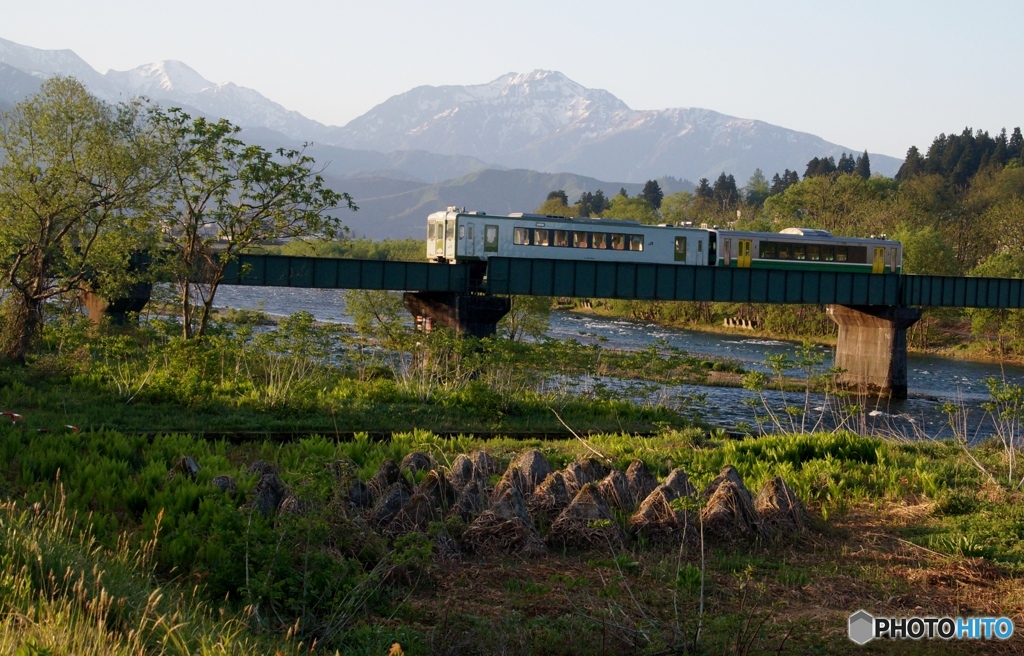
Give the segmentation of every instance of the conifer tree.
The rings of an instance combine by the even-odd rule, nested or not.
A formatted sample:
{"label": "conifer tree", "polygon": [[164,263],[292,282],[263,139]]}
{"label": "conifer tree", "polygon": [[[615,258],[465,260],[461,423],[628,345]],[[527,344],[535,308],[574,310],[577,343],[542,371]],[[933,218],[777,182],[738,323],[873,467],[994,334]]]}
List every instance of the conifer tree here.
{"label": "conifer tree", "polygon": [[863,154],[857,158],[856,163],[855,171],[857,175],[866,180],[871,177],[870,161],[868,153],[865,149]]}
{"label": "conifer tree", "polygon": [[713,191],[707,178],[701,178],[699,181],[698,186],[695,192],[696,197],[700,199],[711,199],[713,195]]}
{"label": "conifer tree", "polygon": [[654,209],[659,209],[664,196],[659,184],[656,180],[648,180],[645,185],[641,194],[641,197],[648,201]]}

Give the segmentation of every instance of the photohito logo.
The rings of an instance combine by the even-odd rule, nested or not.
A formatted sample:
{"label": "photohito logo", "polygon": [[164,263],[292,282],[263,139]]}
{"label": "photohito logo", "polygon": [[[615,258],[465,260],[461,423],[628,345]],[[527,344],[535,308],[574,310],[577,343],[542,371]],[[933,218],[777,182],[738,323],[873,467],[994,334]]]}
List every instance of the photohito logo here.
{"label": "photohito logo", "polygon": [[848,618],[848,634],[850,639],[858,645],[862,645],[876,638],[903,639],[941,639],[945,640],[958,639],[1006,640],[1012,636],[1014,631],[1013,621],[1007,617],[940,617],[929,617],[877,618],[862,610],[858,610]]}

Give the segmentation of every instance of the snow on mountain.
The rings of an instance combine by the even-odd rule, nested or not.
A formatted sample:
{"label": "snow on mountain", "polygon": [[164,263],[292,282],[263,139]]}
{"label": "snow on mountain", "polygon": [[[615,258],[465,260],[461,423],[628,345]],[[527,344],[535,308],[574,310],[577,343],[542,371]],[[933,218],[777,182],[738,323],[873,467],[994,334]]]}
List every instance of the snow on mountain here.
{"label": "snow on mountain", "polygon": [[229,83],[215,83],[205,79],[199,73],[180,61],[159,61],[126,71],[110,71],[102,75],[70,50],[41,50],[0,39],[0,62],[41,79],[59,74],[77,77],[92,93],[105,100],[113,102],[136,96],[145,96],[164,105],[183,105],[190,111],[198,111],[210,116],[226,118],[243,127],[266,127],[282,133],[292,138],[304,140],[319,139],[330,128],[270,100],[255,90]]}
{"label": "snow on mountain", "polygon": [[[347,147],[386,150],[421,149],[444,154],[466,154],[507,166],[552,172],[569,171],[598,178],[636,182],[668,174],[693,180],[703,177],[715,178],[723,170],[743,181],[759,167],[769,175],[788,168],[802,171],[810,158],[862,151],[826,142],[815,136],[748,119],[742,119],[699,108],[636,111],[607,91],[586,88],[558,72],[539,70],[526,74],[508,73],[485,85],[420,87],[393,97],[329,135],[328,142]],[[898,169],[900,159],[872,154],[874,169],[891,175]]]}
{"label": "snow on mountain", "polygon": [[[41,80],[56,74],[73,75],[95,94],[111,102],[142,94],[165,105],[176,105],[214,117],[223,117],[242,127],[270,129],[295,140],[388,153],[399,151],[424,151],[441,155],[473,158],[505,167],[551,172],[567,171],[606,180],[638,182],[667,175],[695,180],[728,172],[742,182],[759,166],[768,177],[787,168],[801,171],[811,158],[863,151],[830,143],[819,137],[754,120],[732,117],[705,109],[634,110],[606,90],[587,88],[556,71],[536,70],[527,74],[507,73],[486,84],[418,87],[393,97],[342,127],[328,127],[266,98],[257,91],[230,83],[213,83],[180,61],[159,61],[129,70],[98,73],[71,50],[40,50],[0,39],[0,63],[17,70],[0,76],[0,102],[15,102],[30,86],[23,74]],[[893,175],[900,165],[899,159],[872,154],[871,161],[875,171]]]}
{"label": "snow on mountain", "polygon": [[197,94],[208,88],[215,86],[215,83],[206,80],[197,72],[180,61],[168,60],[144,65],[128,71],[108,71],[106,77],[123,88],[128,89],[137,94],[150,96],[163,93]]}

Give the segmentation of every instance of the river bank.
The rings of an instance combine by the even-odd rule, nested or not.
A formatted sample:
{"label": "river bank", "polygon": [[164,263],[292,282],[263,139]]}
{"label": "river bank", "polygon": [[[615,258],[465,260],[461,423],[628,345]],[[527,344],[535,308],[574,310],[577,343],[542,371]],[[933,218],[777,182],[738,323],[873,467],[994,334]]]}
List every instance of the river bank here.
{"label": "river bank", "polygon": [[[912,337],[908,339],[908,353],[995,364],[1024,366],[1024,352],[999,353],[997,335],[978,337],[971,333],[969,320],[960,320],[955,323],[942,322],[928,328],[934,333],[929,340],[938,344],[934,346],[922,347],[914,344]],[[600,316],[611,319],[622,319],[654,324],[660,327],[726,336],[779,340],[797,343],[806,341],[819,346],[835,347],[838,335],[804,335],[772,331],[757,326],[748,328],[690,321],[659,320],[658,318],[638,319],[625,312],[600,304],[586,306],[574,305],[559,306],[560,310],[586,315]]]}

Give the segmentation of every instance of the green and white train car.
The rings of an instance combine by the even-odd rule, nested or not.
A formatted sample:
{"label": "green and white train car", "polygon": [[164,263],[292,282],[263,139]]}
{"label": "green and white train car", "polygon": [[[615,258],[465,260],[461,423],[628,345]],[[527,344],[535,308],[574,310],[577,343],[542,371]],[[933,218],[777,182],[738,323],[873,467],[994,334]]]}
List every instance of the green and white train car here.
{"label": "green and white train car", "polygon": [[884,239],[835,237],[825,230],[789,228],[778,233],[763,233],[663,225],[655,226],[613,219],[566,218],[548,215],[516,213],[505,216],[462,211],[450,206],[447,211],[433,213],[428,218],[427,259],[436,262],[486,261],[490,256],[595,261],[666,263],[727,267],[849,271],[881,273],[900,273],[902,263],[902,249],[899,242]]}
{"label": "green and white train car", "polygon": [[469,260],[485,260],[491,256],[594,261],[653,262],[705,265],[714,263],[713,233],[698,228],[644,225],[633,221],[609,219],[569,218],[538,214],[514,213],[507,216],[490,215],[480,212],[461,212],[450,207],[446,212],[435,212],[428,217],[427,256],[429,260],[453,262]]}
{"label": "green and white train car", "polygon": [[838,237],[825,230],[801,228],[788,228],[776,233],[717,230],[717,266],[804,270],[858,271],[876,273],[900,273],[902,268],[902,247],[900,242],[885,239]]}

